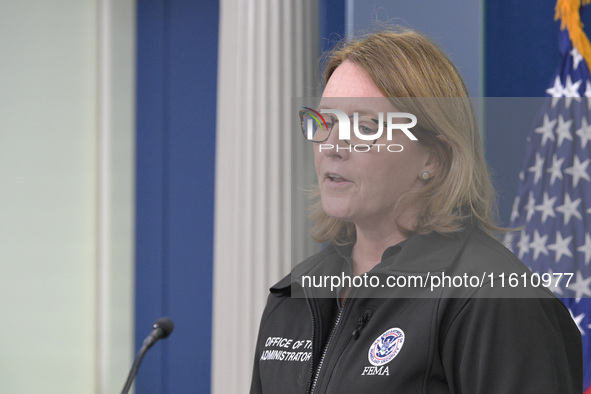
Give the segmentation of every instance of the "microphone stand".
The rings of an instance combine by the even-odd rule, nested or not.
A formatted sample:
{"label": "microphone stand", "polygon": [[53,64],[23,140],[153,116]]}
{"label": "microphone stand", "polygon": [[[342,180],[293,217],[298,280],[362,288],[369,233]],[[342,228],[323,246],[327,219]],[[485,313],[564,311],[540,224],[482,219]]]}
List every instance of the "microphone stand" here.
{"label": "microphone stand", "polygon": [[127,380],[122,391],[122,394],[127,394],[139,369],[142,360],[145,354],[158,340],[166,338],[170,335],[174,328],[173,321],[166,317],[163,317],[154,323],[152,332],[144,340],[142,346],[138,352],[128,375]]}
{"label": "microphone stand", "polygon": [[128,375],[127,380],[121,394],[127,394],[131,387],[134,379],[139,369],[142,360],[147,351],[150,347],[145,344],[145,341],[144,343],[138,352]]}

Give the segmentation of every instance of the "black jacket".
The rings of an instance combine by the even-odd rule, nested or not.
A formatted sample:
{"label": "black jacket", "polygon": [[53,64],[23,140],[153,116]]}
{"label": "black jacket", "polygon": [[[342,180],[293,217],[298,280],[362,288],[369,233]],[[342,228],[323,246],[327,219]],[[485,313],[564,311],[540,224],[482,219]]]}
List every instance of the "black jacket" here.
{"label": "black jacket", "polygon": [[[582,393],[582,354],[580,334],[566,307],[545,288],[533,288],[531,273],[509,250],[474,226],[468,226],[465,231],[452,235],[429,234],[413,236],[406,241],[385,251],[381,261],[366,277],[381,281],[379,287],[352,287],[342,309],[333,292],[318,288],[303,280],[306,275],[317,279],[350,273],[350,248],[331,245],[294,268],[291,274],[272,287],[261,323],[256,348],[251,393],[494,393]],[[465,286],[431,287],[430,277],[443,274],[451,278],[473,279]],[[380,287],[389,278],[406,278],[407,287]],[[426,287],[418,286],[421,279]]]}

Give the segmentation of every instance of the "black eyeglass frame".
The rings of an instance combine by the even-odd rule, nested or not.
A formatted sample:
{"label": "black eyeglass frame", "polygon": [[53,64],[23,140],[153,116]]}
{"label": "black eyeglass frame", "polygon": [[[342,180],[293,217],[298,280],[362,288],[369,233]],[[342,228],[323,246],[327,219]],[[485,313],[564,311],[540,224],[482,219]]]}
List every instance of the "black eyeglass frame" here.
{"label": "black eyeglass frame", "polygon": [[[306,137],[306,132],[304,122],[304,116],[309,114],[309,112],[303,109],[299,111],[300,123],[300,127],[303,137],[308,141],[314,143],[322,143],[328,140],[335,125],[339,121],[334,116],[328,116],[333,119],[332,126],[328,129],[328,133],[326,138],[320,141],[311,140]],[[377,138],[370,144],[357,144],[360,145],[366,145],[370,147],[377,143]],[[379,120],[374,118],[368,118],[372,121],[377,125],[379,125]],[[348,145],[353,146],[358,146],[356,145],[352,145],[349,140],[344,140]],[[387,128],[387,123],[383,121],[383,126]],[[351,120],[354,117],[350,115],[349,119]]]}

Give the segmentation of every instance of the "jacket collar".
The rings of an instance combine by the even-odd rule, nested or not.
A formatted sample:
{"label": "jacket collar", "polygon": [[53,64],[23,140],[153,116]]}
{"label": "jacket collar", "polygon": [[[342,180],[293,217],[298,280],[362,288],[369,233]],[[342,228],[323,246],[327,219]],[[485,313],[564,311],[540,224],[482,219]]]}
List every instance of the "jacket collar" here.
{"label": "jacket collar", "polygon": [[[385,250],[382,256],[382,261],[369,272],[412,273],[442,272],[446,270],[456,259],[463,249],[466,243],[474,231],[481,231],[475,223],[466,222],[463,230],[455,233],[445,234],[433,232],[426,234],[416,234],[404,241]],[[274,293],[287,291],[292,282],[300,282],[302,275],[313,275],[317,276],[338,274],[350,272],[351,256],[352,245],[338,246],[330,243],[326,248],[294,267],[290,273],[269,290]]]}
{"label": "jacket collar", "polygon": [[400,272],[421,273],[442,271],[449,267],[460,253],[472,233],[475,229],[475,225],[467,225],[462,232],[448,234],[444,234],[433,232],[426,234],[417,234],[410,237],[398,253],[390,248],[386,249],[381,262],[372,270],[386,270],[394,272]]}

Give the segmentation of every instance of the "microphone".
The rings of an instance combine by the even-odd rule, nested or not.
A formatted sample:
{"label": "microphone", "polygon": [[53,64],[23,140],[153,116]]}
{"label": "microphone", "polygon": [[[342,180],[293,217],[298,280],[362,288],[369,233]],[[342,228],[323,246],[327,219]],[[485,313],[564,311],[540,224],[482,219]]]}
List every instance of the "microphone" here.
{"label": "microphone", "polygon": [[174,324],[170,318],[166,317],[162,317],[155,322],[151,332],[144,340],[142,346],[138,352],[135,359],[128,376],[127,380],[121,394],[127,394],[139,369],[142,360],[145,354],[158,340],[167,338],[172,332],[174,328]]}
{"label": "microphone", "polygon": [[170,318],[166,317],[162,317],[156,321],[153,325],[152,331],[148,337],[146,337],[142,345],[148,348],[146,350],[152,347],[154,343],[160,339],[164,339],[168,337],[172,332],[174,328],[174,324]]}

